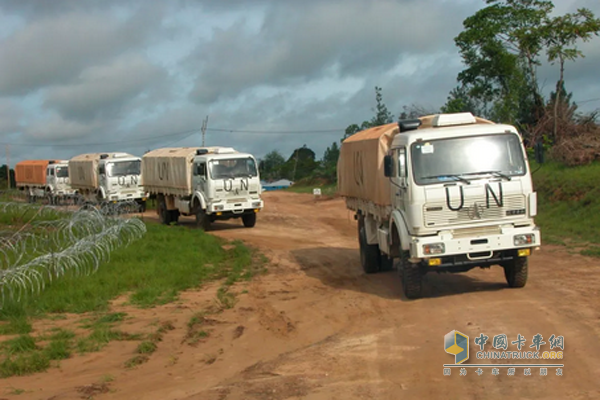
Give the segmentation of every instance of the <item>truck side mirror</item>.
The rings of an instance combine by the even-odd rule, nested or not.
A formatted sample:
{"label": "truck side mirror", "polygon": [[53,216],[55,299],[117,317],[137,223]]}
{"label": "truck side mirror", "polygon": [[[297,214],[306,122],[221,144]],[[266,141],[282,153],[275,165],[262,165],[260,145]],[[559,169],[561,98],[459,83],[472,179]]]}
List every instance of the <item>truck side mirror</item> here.
{"label": "truck side mirror", "polygon": [[387,177],[392,177],[393,165],[393,161],[391,156],[390,155],[386,155],[384,158],[384,175]]}

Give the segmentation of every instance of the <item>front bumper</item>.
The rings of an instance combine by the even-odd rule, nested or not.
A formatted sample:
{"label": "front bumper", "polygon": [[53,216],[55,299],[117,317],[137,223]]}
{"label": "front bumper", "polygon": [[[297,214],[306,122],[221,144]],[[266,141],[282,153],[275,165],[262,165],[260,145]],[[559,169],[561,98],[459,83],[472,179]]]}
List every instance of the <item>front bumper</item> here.
{"label": "front bumper", "polygon": [[[528,226],[517,228],[513,227],[501,228],[498,234],[481,235],[466,237],[455,237],[449,232],[427,237],[413,237],[410,246],[410,255],[412,259],[437,258],[442,258],[452,256],[465,256],[468,261],[484,261],[492,258],[499,252],[504,252],[514,250],[539,247],[541,244],[541,234],[539,228],[534,226]],[[444,252],[436,254],[426,254],[424,250],[424,245],[432,245],[441,243],[444,245]],[[531,242],[519,246],[515,245],[515,236],[529,234],[533,235]]]}
{"label": "front bumper", "polygon": [[247,199],[246,201],[233,203],[222,202],[209,204],[207,208],[207,215],[216,214],[220,214],[218,213],[233,215],[241,215],[248,212],[256,212],[264,207],[264,203],[262,200],[252,199]]}

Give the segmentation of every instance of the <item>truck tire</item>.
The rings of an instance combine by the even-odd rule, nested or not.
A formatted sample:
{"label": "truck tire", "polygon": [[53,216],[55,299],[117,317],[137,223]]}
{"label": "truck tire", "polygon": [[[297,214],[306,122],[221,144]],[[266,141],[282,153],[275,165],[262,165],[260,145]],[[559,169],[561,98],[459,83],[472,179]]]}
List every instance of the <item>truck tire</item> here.
{"label": "truck tire", "polygon": [[508,263],[504,265],[504,271],[505,277],[509,287],[514,288],[520,288],[524,287],[527,281],[528,275],[528,257],[518,257]]}
{"label": "truck tire", "polygon": [[209,231],[211,224],[210,217],[206,214],[205,210],[200,207],[198,207],[196,214],[196,226],[201,229],[205,231]]}
{"label": "truck tire", "polygon": [[170,214],[170,222],[178,223],[178,219],[180,215],[179,210],[175,209],[177,210],[170,210],[166,211]]}
{"label": "truck tire", "polygon": [[415,299],[421,297],[422,291],[422,279],[423,275],[419,264],[414,264],[409,262],[406,260],[402,262],[399,268],[401,275],[403,290],[405,296],[410,299]]}
{"label": "truck tire", "polygon": [[366,233],[364,226],[359,227],[359,236],[360,254],[361,264],[363,269],[365,273],[369,274],[379,272],[380,268],[380,253],[379,248],[377,244],[371,245],[367,244]]}
{"label": "truck tire", "polygon": [[257,215],[253,212],[252,214],[244,214],[242,217],[242,219],[244,227],[249,228],[255,227]]}
{"label": "truck tire", "polygon": [[160,217],[160,221],[165,225],[169,225],[171,221],[171,214],[166,208],[166,202],[164,201],[164,197],[160,197],[158,201],[157,210]]}

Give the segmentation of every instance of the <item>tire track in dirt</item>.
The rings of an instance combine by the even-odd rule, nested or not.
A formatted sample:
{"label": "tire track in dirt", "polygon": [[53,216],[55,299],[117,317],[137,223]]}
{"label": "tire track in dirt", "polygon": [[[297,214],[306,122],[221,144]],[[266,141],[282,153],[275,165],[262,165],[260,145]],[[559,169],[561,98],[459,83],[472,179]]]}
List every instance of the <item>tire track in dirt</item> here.
{"label": "tire track in dirt", "polygon": [[[91,384],[105,373],[114,375],[111,391],[95,396],[101,399],[220,399],[371,399],[428,398],[497,399],[509,397],[535,399],[600,399],[596,381],[600,371],[599,354],[600,312],[597,306],[600,261],[586,257],[569,255],[564,249],[545,246],[531,257],[530,279],[526,287],[518,290],[508,289],[501,269],[474,270],[464,274],[427,275],[423,299],[408,301],[401,296],[401,286],[396,270],[365,276],[360,267],[356,236],[356,224],[340,199],[315,202],[310,195],[270,192],[265,194],[266,206],[253,229],[246,229],[237,221],[216,223],[212,234],[228,239],[239,239],[260,249],[269,259],[268,273],[257,277],[239,289],[238,302],[234,308],[222,312],[207,339],[194,347],[181,343],[189,317],[209,304],[215,289],[185,292],[180,303],[152,309],[152,318],[173,320],[177,329],[167,334],[148,363],[132,370],[119,367],[132,349],[110,345],[97,359],[90,358],[84,369],[79,358],[61,362],[61,371],[5,380],[13,387],[32,386],[36,393],[19,395],[19,399],[79,398],[75,388]],[[491,349],[491,336],[505,332],[512,341],[519,334],[526,336],[528,346],[534,334],[541,333],[546,341],[551,334],[565,336],[565,375],[558,377],[550,370],[548,376],[507,376],[505,368],[498,377],[489,372],[478,377],[473,368],[462,378],[455,369],[451,377],[442,375],[442,364],[452,362],[452,357],[443,351],[443,336],[454,328],[473,338],[483,332],[490,337],[487,350]],[[181,218],[181,224],[193,226],[192,218]],[[470,363],[476,363],[475,349],[471,349]],[[126,309],[129,315],[136,316],[136,309]]]}

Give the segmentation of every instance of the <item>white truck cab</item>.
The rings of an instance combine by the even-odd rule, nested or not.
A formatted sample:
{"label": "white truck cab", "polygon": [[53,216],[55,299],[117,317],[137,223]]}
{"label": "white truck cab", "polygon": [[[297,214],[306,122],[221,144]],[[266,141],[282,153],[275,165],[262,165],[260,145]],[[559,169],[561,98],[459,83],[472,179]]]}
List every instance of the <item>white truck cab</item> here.
{"label": "white truck cab", "polygon": [[46,190],[51,196],[51,202],[58,198],[67,198],[73,196],[75,191],[71,188],[68,170],[68,160],[61,160],[59,161],[50,161],[46,170]]}
{"label": "white truck cab", "polygon": [[136,200],[136,201],[145,203],[147,196],[141,185],[141,181],[140,177],[141,171],[141,158],[125,153],[109,153],[100,155],[100,159],[98,163],[99,198],[103,200],[115,202]]}
{"label": "white truck cab", "polygon": [[114,203],[136,201],[143,212],[146,207],[147,195],[141,184],[141,158],[127,153],[119,152],[95,153],[82,154],[72,158],[69,162],[69,172],[72,186],[76,193],[88,202]]}

